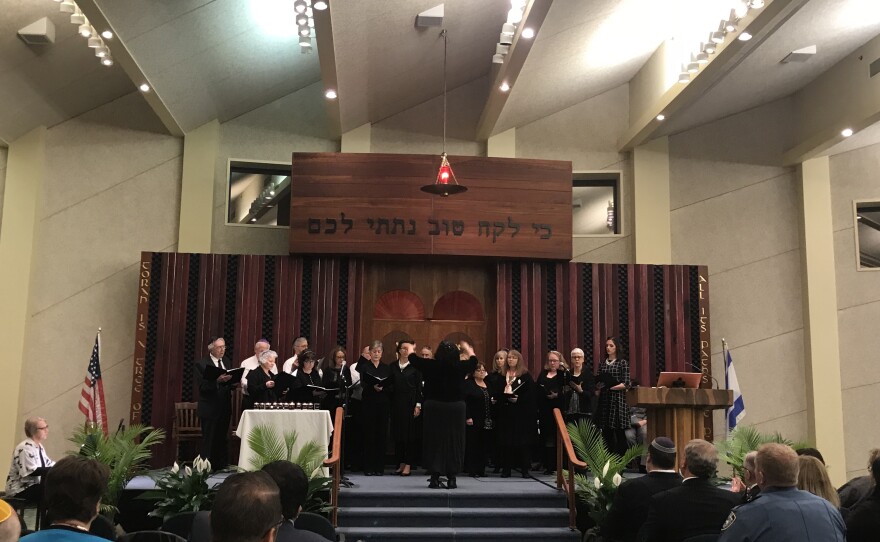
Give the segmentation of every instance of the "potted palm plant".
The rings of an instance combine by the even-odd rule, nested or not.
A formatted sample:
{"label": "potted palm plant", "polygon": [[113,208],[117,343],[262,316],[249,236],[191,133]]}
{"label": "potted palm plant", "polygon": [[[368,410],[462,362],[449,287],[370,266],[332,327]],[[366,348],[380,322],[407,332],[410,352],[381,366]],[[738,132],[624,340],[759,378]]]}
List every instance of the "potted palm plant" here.
{"label": "potted palm plant", "polygon": [[572,423],[567,426],[568,432],[577,457],[586,463],[590,477],[580,474],[575,474],[575,491],[579,499],[585,503],[590,517],[596,525],[585,533],[585,538],[599,536],[607,518],[616,491],[623,479],[620,474],[631,461],[644,453],[644,446],[640,445],[631,447],[622,455],[611,452],[608,448],[599,429],[589,422],[582,420],[576,424]]}
{"label": "potted palm plant", "polygon": [[101,513],[113,520],[118,510],[119,499],[123,490],[132,478],[147,471],[147,463],[151,456],[151,448],[164,440],[165,432],[161,429],[135,424],[107,436],[97,424],[86,424],[81,428],[77,429],[68,440],[78,447],[69,453],[73,455],[77,454],[92,458],[108,466],[110,470],[110,476],[106,490],[101,502]]}
{"label": "potted palm plant", "polygon": [[268,463],[279,460],[284,460],[292,462],[302,467],[309,479],[309,489],[306,501],[303,505],[303,511],[318,512],[326,512],[328,508],[328,501],[324,496],[330,488],[331,478],[325,476],[322,469],[326,451],[319,443],[313,440],[305,442],[297,454],[294,454],[298,439],[297,431],[284,431],[281,436],[271,425],[260,424],[256,426],[249,432],[247,439],[254,456],[250,461],[251,470],[258,470]]}
{"label": "potted palm plant", "polygon": [[796,450],[810,446],[805,442],[794,442],[783,437],[779,432],[769,433],[762,433],[752,425],[739,425],[731,432],[727,439],[716,443],[720,458],[724,460],[733,469],[733,476],[743,478],[743,459],[751,451],[755,451],[762,445],[766,443],[779,443],[787,445]]}

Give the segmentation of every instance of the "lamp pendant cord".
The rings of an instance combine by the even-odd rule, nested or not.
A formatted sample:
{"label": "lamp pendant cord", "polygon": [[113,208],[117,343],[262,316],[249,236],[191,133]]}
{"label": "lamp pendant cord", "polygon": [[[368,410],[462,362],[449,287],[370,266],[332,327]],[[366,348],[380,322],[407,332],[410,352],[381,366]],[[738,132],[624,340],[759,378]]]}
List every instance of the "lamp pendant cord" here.
{"label": "lamp pendant cord", "polygon": [[443,84],[443,144],[442,146],[444,156],[445,154],[446,136],[447,114],[447,50],[448,40],[447,29],[442,29],[441,34],[444,40]]}

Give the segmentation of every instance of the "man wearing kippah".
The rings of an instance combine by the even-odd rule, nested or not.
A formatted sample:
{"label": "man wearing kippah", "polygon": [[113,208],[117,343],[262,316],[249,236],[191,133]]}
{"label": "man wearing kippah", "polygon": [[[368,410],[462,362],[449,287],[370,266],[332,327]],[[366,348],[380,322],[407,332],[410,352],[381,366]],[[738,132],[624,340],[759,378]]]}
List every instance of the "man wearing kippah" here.
{"label": "man wearing kippah", "polygon": [[12,508],[7,502],[0,500],[0,542],[14,542],[18,540],[21,532],[21,523],[18,516]]}
{"label": "man wearing kippah", "polygon": [[622,542],[634,542],[640,529],[646,518],[651,497],[656,494],[680,486],[681,478],[675,471],[676,453],[675,444],[670,438],[661,436],[654,439],[648,447],[646,463],[647,475],[625,481],[617,490],[608,518],[606,528],[603,532],[607,539]]}

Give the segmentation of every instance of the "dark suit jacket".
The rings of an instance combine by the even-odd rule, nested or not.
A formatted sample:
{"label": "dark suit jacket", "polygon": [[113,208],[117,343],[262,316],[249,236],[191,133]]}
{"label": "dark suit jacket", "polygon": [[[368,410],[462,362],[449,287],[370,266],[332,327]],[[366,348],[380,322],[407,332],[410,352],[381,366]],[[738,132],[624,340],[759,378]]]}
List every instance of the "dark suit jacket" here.
{"label": "dark suit jacket", "polygon": [[880,490],[875,490],[872,496],[865,499],[855,507],[848,515],[846,519],[847,537],[847,541],[852,542],[861,542],[876,541],[880,536]]}
{"label": "dark suit jacket", "polygon": [[[198,414],[201,419],[211,419],[229,415],[231,411],[231,393],[232,383],[218,384],[215,379],[205,379],[204,374],[207,367],[215,365],[208,355],[207,357],[194,361],[195,377],[195,384],[199,391]],[[228,361],[224,360],[224,365],[229,368]]]}
{"label": "dark suit jacket", "polygon": [[639,534],[639,542],[678,542],[697,535],[719,533],[732,508],[740,502],[740,494],[712,486],[708,479],[692,478],[682,482],[681,486],[655,495],[651,499],[648,516]]}
{"label": "dark suit jacket", "polygon": [[639,530],[645,521],[648,513],[651,497],[655,494],[681,486],[681,478],[676,472],[652,472],[644,476],[628,480],[622,483],[616,492],[603,534],[611,540],[626,542],[634,542],[637,538]]}

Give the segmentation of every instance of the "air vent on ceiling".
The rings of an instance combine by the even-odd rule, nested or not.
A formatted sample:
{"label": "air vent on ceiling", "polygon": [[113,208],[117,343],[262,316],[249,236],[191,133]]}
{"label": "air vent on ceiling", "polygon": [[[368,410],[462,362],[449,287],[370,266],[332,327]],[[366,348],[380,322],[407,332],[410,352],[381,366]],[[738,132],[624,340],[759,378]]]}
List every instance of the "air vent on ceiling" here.
{"label": "air vent on ceiling", "polygon": [[45,45],[54,43],[55,39],[55,29],[54,24],[47,18],[45,17],[37,21],[26,26],[18,31],[18,37],[28,45]]}
{"label": "air vent on ceiling", "polygon": [[817,54],[817,47],[813,45],[793,51],[784,57],[781,62],[783,63],[800,62],[805,62]]}

